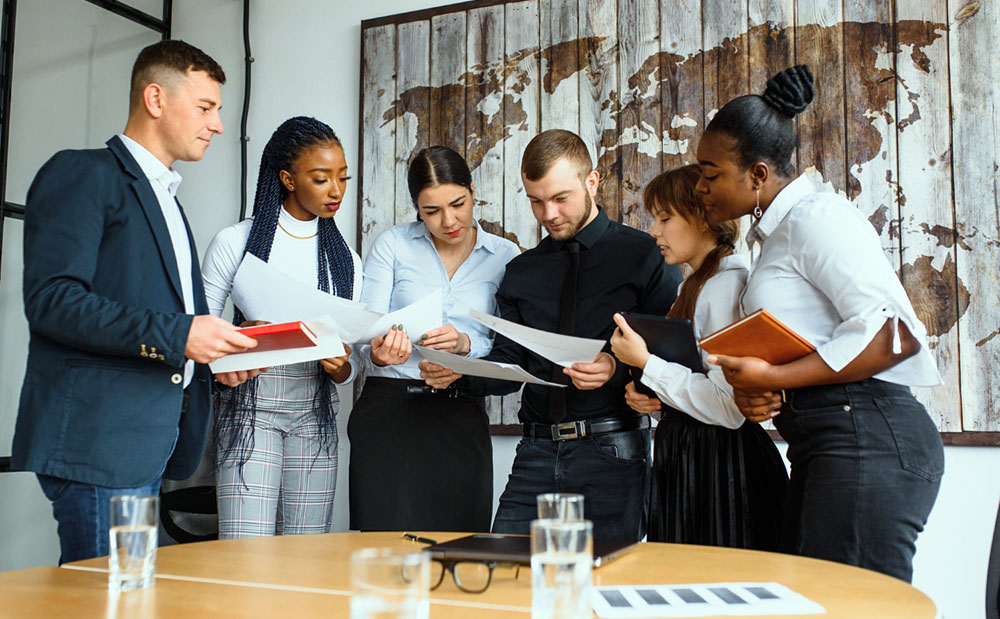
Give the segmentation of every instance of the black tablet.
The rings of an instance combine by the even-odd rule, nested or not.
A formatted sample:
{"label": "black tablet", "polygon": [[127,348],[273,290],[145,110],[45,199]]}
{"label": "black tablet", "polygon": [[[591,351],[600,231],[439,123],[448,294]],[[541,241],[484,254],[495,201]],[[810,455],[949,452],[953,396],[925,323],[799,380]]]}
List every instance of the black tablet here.
{"label": "black tablet", "polygon": [[[632,313],[627,312],[622,315],[631,328],[644,339],[651,354],[667,361],[681,364],[695,372],[704,373],[701,355],[695,338],[691,321],[687,319]],[[656,397],[652,391],[640,382],[642,374],[641,368],[630,367],[630,373],[638,391],[650,397]]]}
{"label": "black tablet", "polygon": [[[496,561],[502,563],[513,563],[530,566],[530,537],[526,535],[494,534],[475,534],[430,546],[426,549],[433,558],[440,559],[482,561]],[[594,541],[594,566],[599,567],[610,562],[636,547],[636,542],[607,540]]]}

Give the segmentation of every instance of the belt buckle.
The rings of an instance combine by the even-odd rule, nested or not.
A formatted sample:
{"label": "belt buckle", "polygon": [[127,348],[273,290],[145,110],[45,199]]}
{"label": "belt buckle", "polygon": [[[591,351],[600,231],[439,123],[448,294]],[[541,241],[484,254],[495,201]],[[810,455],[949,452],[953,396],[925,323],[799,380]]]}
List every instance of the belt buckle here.
{"label": "belt buckle", "polygon": [[551,425],[552,441],[561,441],[572,440],[584,437],[587,435],[586,425],[584,421],[573,421]]}

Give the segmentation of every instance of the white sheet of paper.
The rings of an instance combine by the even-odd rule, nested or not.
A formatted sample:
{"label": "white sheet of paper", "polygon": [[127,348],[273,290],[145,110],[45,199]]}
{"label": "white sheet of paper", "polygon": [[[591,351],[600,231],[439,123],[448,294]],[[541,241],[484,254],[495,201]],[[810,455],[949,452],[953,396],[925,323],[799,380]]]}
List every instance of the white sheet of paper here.
{"label": "white sheet of paper", "polygon": [[256,352],[251,351],[228,355],[209,364],[213,373],[220,373],[234,371],[264,368],[341,356],[345,354],[344,344],[333,321],[328,316],[317,320],[304,321],[317,337],[317,345],[291,349]]}
{"label": "white sheet of paper", "polygon": [[365,330],[363,337],[352,341],[359,343],[367,343],[373,338],[386,333],[393,324],[402,324],[411,341],[416,343],[422,335],[431,329],[442,326],[444,319],[442,296],[442,289],[435,289],[424,297],[408,306],[381,316]]}
{"label": "white sheet of paper", "polygon": [[570,367],[575,363],[592,363],[605,345],[605,341],[556,334],[524,326],[472,309],[469,313],[470,317],[552,362],[564,367]]}
{"label": "white sheet of paper", "polygon": [[421,346],[415,346],[414,351],[430,362],[443,366],[461,374],[468,375],[564,388],[566,386],[538,379],[519,366],[512,364],[493,362],[476,358],[471,358]]}
{"label": "white sheet of paper", "polygon": [[230,295],[235,305],[239,307],[248,320],[260,320],[277,323],[324,317],[332,320],[341,338],[350,342],[356,341],[383,315],[366,309],[364,304],[325,293],[291,279],[270,265],[251,254],[246,254],[234,278]]}
{"label": "white sheet of paper", "polygon": [[740,616],[825,614],[826,610],[815,602],[776,582],[725,582],[719,583],[631,585],[600,586],[593,588],[592,603],[595,614],[604,619],[627,619],[643,617],[672,617]]}

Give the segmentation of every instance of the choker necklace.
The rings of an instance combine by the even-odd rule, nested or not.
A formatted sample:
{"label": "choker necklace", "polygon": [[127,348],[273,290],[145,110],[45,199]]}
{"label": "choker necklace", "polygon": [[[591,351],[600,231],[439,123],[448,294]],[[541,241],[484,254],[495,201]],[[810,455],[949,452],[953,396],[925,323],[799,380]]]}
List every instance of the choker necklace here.
{"label": "choker necklace", "polygon": [[306,236],[301,236],[295,235],[291,233],[283,226],[279,220],[277,223],[278,227],[289,236],[295,239],[303,240],[310,239],[317,236],[318,231],[310,235]]}

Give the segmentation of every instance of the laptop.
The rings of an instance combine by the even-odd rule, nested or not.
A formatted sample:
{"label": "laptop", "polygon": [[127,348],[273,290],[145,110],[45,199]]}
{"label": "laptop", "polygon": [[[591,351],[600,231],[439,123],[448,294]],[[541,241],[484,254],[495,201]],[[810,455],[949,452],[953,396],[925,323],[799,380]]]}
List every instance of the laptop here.
{"label": "laptop", "polygon": [[[496,534],[474,534],[453,540],[433,545],[425,549],[436,559],[483,561],[491,561],[524,565],[530,565],[530,537],[526,535]],[[618,540],[596,540],[593,545],[594,555],[594,566],[599,567],[611,562],[635,548],[638,542]]]}

